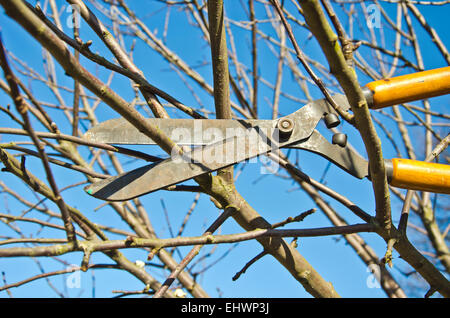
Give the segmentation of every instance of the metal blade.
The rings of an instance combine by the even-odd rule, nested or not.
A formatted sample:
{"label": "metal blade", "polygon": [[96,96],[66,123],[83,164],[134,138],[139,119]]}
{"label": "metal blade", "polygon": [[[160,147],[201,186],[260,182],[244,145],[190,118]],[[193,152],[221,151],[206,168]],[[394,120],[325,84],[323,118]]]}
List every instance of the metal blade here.
{"label": "metal blade", "polygon": [[[179,145],[208,145],[238,135],[242,135],[242,131],[247,130],[252,127],[259,127],[262,129],[268,129],[275,128],[277,120],[244,120],[212,119],[171,119],[147,118],[148,123],[158,128],[173,141]],[[84,138],[94,142],[113,144],[156,144],[153,140],[143,134],[129,122],[122,118],[105,121],[93,127],[85,133]],[[295,122],[297,126],[304,126],[304,131],[310,133],[324,113],[334,113],[334,109],[323,99],[319,99],[306,105],[293,114],[286,116],[292,118]],[[345,96],[337,93],[333,98],[344,110],[348,110],[350,107]]]}
{"label": "metal blade", "polygon": [[[246,130],[251,127],[259,126],[267,129],[272,127],[274,123],[272,120],[237,120],[215,119],[173,119],[145,118],[148,123],[157,127],[173,141],[179,145],[205,145],[217,142],[233,136],[239,134],[238,130]],[[143,134],[129,122],[123,118],[118,118],[103,122],[91,128],[85,133],[84,138],[94,142],[113,144],[145,144],[152,145],[157,144],[151,139]]]}

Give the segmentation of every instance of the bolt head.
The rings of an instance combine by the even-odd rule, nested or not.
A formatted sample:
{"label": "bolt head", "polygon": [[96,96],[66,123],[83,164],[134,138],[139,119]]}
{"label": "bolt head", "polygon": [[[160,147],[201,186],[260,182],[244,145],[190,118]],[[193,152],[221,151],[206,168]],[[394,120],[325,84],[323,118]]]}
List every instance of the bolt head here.
{"label": "bolt head", "polygon": [[332,144],[336,144],[340,146],[341,147],[345,147],[347,143],[347,135],[342,133],[335,133],[332,138]]}
{"label": "bolt head", "polygon": [[278,128],[281,134],[291,133],[292,132],[294,127],[294,123],[292,119],[288,118],[283,118],[279,120],[277,124],[277,128]]}
{"label": "bolt head", "polygon": [[336,114],[332,113],[329,113],[325,115],[324,119],[326,127],[330,129],[331,128],[337,127],[340,123],[340,119],[339,118]]}

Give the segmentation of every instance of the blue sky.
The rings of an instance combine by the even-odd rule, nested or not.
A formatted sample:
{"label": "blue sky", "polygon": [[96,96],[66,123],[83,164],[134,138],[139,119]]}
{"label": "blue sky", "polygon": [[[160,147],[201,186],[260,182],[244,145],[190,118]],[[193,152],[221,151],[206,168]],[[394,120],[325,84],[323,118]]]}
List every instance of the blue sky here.
{"label": "blue sky", "polygon": [[[199,270],[227,253],[227,257],[208,270],[200,279],[201,284],[212,297],[311,297],[278,262],[268,255],[260,260],[235,282],[231,279],[251,258],[263,250],[257,242],[243,242],[236,246],[228,245],[219,246],[213,255],[200,263],[195,270]],[[342,238],[336,237],[298,239],[299,251],[327,281],[331,282],[342,297],[386,297],[380,288],[369,288],[367,282],[371,280],[371,275],[364,264]],[[315,207],[314,201],[297,189],[297,184],[269,174],[261,178],[261,164],[248,164],[238,178],[236,187],[255,209],[270,222],[277,222]],[[81,288],[67,288],[67,274],[52,278],[52,284],[72,297],[109,297],[113,295],[112,290],[138,290],[144,287],[142,283],[129,274],[116,270],[99,269],[92,272],[80,273]],[[197,101],[179,79],[178,75],[167,67],[160,56],[138,41],[133,57],[151,83],[166,91],[188,105],[197,105]],[[193,194],[157,192],[142,198],[160,237],[170,237],[161,202],[163,199],[172,225],[176,232],[194,198]],[[201,34],[182,32],[187,25],[184,14],[173,10],[166,43],[187,61],[196,64],[209,59],[209,49],[199,39]],[[0,25],[4,43],[7,48],[42,74],[42,52],[37,42],[30,37],[0,9]],[[374,205],[370,182],[366,180],[358,181],[332,165],[326,176],[326,184],[351,200],[368,212],[373,214]],[[120,218],[107,208],[94,211],[102,202],[86,195],[80,186],[63,192],[64,199],[73,204],[95,222],[124,228]],[[219,213],[207,196],[202,195],[186,230],[185,235],[200,235]],[[0,271],[4,272],[8,283],[16,282],[39,273],[39,268],[34,259],[0,259]],[[447,19],[450,12],[450,6],[436,7],[420,6],[421,11],[436,30],[446,46],[450,42]],[[58,297],[57,293],[49,286],[45,279],[41,279],[11,291],[15,297]],[[328,163],[325,159],[310,153],[298,151],[298,157],[305,172],[319,181]],[[418,37],[428,47],[423,52],[426,69],[446,66],[445,61],[437,56],[437,49],[430,44],[428,35],[419,27]],[[80,265],[82,253],[74,253],[63,258],[69,263],[65,264],[53,259],[47,260],[39,259],[45,271],[65,269],[68,264]],[[80,175],[59,167],[54,167],[58,185],[62,187],[83,180]],[[288,226],[306,228],[330,226],[330,221],[319,211],[305,219],[302,223]],[[134,98],[127,79],[115,74],[111,87],[127,100]],[[27,196],[31,200],[35,200],[23,184],[14,177],[2,172],[0,179],[10,187]],[[85,24],[81,29],[83,39],[93,39],[92,50],[101,52],[108,58],[112,58]],[[322,62],[324,58],[314,40],[299,37],[299,41],[307,51]],[[381,257],[385,250],[385,243],[377,235],[362,235]],[[349,223],[360,222],[349,210],[325,196]],[[57,102],[41,84],[32,82],[33,92],[49,102]],[[159,11],[146,20],[151,28],[160,28],[166,16]],[[144,5],[133,3],[140,12],[156,12],[161,5],[155,1],[148,1]],[[102,103],[99,107],[99,120],[118,118],[117,114]],[[146,259],[147,252],[138,250],[124,250],[124,254],[132,261]],[[264,101],[265,93],[263,88],[259,97],[261,107],[260,118],[270,118],[271,110]],[[221,234],[242,232],[241,228],[229,219],[221,228]],[[9,198],[0,210],[18,213],[24,208]],[[227,0],[226,5],[227,13],[237,20],[245,18],[245,14],[236,9]],[[450,100],[448,96],[433,99],[437,111],[445,111]],[[285,100],[279,108],[282,113],[287,114],[299,108],[298,104]],[[205,107],[212,110],[212,98],[197,88],[198,95]],[[392,157],[395,153],[380,131],[385,157]],[[91,263],[111,263],[111,259],[97,253],[92,256]],[[363,154],[363,146],[356,134],[349,133],[349,140]],[[211,70],[207,65],[195,69],[211,83]],[[282,87],[295,95],[295,85],[287,75]],[[103,69],[90,67],[91,71],[105,81],[110,73]],[[72,81],[58,69],[58,83],[70,86]],[[163,272],[148,265],[147,270],[156,278],[163,282]],[[392,203],[394,220],[398,219],[401,204],[394,199]],[[276,65],[271,68],[269,61],[263,70],[265,75],[273,79]],[[39,235],[51,237],[61,237],[62,232],[53,230],[45,230]],[[248,51],[248,42],[243,41],[236,43],[238,52]],[[8,228],[0,223],[0,235],[16,235]],[[4,114],[0,113],[0,126],[12,125]],[[401,259],[395,258],[393,273],[398,274],[396,267],[405,265]],[[12,102],[0,91],[0,106]],[[123,166],[128,170],[140,166],[142,162],[132,162]],[[384,4],[391,17],[395,17],[394,5]],[[35,225],[21,225],[33,233],[38,229]],[[265,59],[271,53],[262,51],[259,59]],[[149,152],[153,154],[163,154],[154,146]],[[41,162],[30,158],[27,162],[31,166]],[[1,136],[1,142],[11,141],[11,136]],[[321,97],[316,89],[310,88],[315,98]],[[61,113],[49,110],[53,116],[61,118]],[[43,172],[38,170],[34,173],[45,179]],[[200,255],[211,250],[209,246],[203,249]],[[369,80],[361,75],[361,85]],[[170,112],[171,116],[180,116],[180,112]],[[241,56],[243,60],[250,58],[248,53]],[[57,211],[53,204],[46,202],[48,206]],[[66,102],[70,104],[70,96],[66,94]],[[9,297],[3,290],[0,297]],[[235,171],[241,170],[242,165],[237,165]],[[182,247],[184,254],[190,249]],[[69,18],[67,11],[62,17]],[[65,1],[56,1],[62,5]],[[69,125],[65,129],[70,133]]]}

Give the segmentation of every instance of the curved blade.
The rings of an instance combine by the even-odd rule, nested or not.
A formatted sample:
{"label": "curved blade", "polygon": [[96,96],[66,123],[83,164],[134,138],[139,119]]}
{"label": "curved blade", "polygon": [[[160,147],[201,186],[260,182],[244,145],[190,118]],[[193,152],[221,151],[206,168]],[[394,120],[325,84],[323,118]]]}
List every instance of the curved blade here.
{"label": "curved blade", "polygon": [[189,164],[175,164],[172,160],[168,159],[160,162],[144,166],[140,168],[97,182],[85,187],[85,191],[89,194],[99,199],[110,201],[123,201],[128,200],[189,179],[196,176],[209,172],[211,167],[207,167],[200,164],[191,163]]}
{"label": "curved blade", "polygon": [[[150,124],[158,128],[173,141],[179,145],[207,145],[234,136],[237,130],[244,130],[256,126],[268,129],[274,125],[273,120],[238,120],[216,119],[174,119],[146,118],[145,120]],[[157,144],[151,139],[142,133],[124,118],[118,118],[105,121],[91,128],[84,134],[84,138],[94,142],[113,144],[144,144],[152,145]]]}
{"label": "curved blade", "polygon": [[[241,134],[240,130],[246,130],[254,127],[258,127],[262,129],[270,129],[276,126],[276,120],[202,119],[173,119],[145,118],[146,121],[160,130],[173,141],[179,145],[206,145]],[[151,145],[156,143],[123,118],[118,118],[103,122],[91,128],[85,133],[84,138],[90,141],[111,144],[146,144]],[[302,128],[302,134],[299,138],[306,138],[313,130],[324,113],[334,113],[332,107],[323,99],[319,99],[304,106],[297,111],[290,115],[286,116],[294,120],[296,125]],[[350,107],[345,96],[337,93],[333,98],[344,110],[348,110]]]}

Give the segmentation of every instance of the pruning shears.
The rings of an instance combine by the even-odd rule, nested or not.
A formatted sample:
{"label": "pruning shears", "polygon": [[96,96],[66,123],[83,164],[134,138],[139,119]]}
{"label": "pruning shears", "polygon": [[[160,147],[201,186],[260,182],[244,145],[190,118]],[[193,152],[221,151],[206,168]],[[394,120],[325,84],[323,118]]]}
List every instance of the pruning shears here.
{"label": "pruning shears", "polygon": [[[370,178],[368,161],[350,147],[346,146],[346,135],[339,133],[334,134],[331,143],[316,129],[322,119],[327,128],[337,127],[340,121],[337,113],[324,98],[309,103],[293,113],[275,120],[207,119],[172,119],[146,118],[149,123],[157,127],[180,146],[194,146],[188,151],[184,151],[182,155],[173,155],[169,158],[90,184],[84,189],[87,193],[97,198],[110,201],[125,201],[188,180],[200,175],[221,169],[280,148],[303,149],[320,155],[356,178]],[[371,110],[450,93],[450,66],[438,69],[420,72],[372,82],[362,88]],[[388,180],[391,186],[409,189],[450,194],[450,165],[425,162],[407,159],[395,158],[386,161]],[[156,144],[153,140],[140,132],[125,119],[119,118],[100,123],[87,131],[83,137],[91,141],[112,144]],[[333,98],[343,111],[351,110],[345,95],[336,94]]]}

